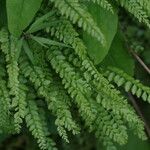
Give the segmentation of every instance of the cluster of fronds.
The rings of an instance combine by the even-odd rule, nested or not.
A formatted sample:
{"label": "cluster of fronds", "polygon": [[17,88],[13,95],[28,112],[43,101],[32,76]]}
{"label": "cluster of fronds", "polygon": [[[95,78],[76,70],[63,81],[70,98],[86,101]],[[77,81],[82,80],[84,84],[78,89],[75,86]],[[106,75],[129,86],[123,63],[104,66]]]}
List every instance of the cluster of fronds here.
{"label": "cluster of fronds", "polygon": [[150,104],[150,88],[146,86],[145,86],[138,80],[137,80],[130,76],[128,74],[121,70],[117,68],[111,67],[109,67],[107,71],[104,74],[108,79],[110,82],[114,82],[119,87],[123,86],[126,92],[130,92],[134,95],[135,95],[139,98],[141,97],[144,101],[148,101]]}
{"label": "cluster of fronds", "polygon": [[[44,113],[44,109],[39,106],[39,99],[43,105],[47,104],[47,108],[56,118],[55,123],[59,135],[67,142],[69,142],[68,133],[71,131],[74,135],[79,134],[81,129],[79,120],[82,120],[88,131],[94,133],[97,138],[104,143],[105,146],[112,147],[113,143],[126,144],[128,140],[128,130],[132,130],[134,134],[143,140],[146,139],[143,123],[127,100],[121,94],[109,81],[113,81],[119,86],[124,86],[126,91],[130,91],[134,94],[150,102],[150,89],[144,86],[136,80],[115,68],[109,68],[106,74],[100,73],[88,56],[86,46],[80,38],[76,29],[81,28],[103,44],[105,43],[105,37],[94,21],[92,17],[83,6],[86,1],[74,0],[50,0],[47,9],[48,13],[40,12],[35,19],[35,21],[19,39],[11,36],[6,28],[1,29],[0,34],[1,52],[1,56],[0,91],[0,128],[2,132],[11,133],[19,133],[21,129],[21,125],[25,122],[30,131],[37,141],[41,149],[56,149],[54,141],[49,137],[50,133]],[[118,2],[142,22],[150,27],[148,16],[148,11],[147,7],[148,1],[142,1],[120,0]],[[97,4],[109,11],[113,12],[113,6],[106,0],[88,0],[89,3],[92,2]],[[72,114],[74,105],[77,108],[80,119],[78,119]],[[74,28],[72,24],[78,24]],[[108,80],[104,77],[107,76]]]}

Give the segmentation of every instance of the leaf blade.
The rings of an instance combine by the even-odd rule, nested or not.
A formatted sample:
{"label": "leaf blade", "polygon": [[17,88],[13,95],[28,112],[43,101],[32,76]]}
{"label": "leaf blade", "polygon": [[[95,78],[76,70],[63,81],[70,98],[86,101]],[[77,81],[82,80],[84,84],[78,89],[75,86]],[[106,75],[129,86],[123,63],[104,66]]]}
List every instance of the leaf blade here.
{"label": "leaf blade", "polygon": [[106,68],[110,66],[112,67],[116,67],[119,68],[128,74],[132,76],[133,76],[134,72],[134,68],[135,66],[134,61],[129,53],[126,48],[124,44],[125,44],[124,42],[124,38],[121,32],[119,31],[118,31],[113,41],[110,49],[108,54],[105,58],[101,63],[100,66],[104,68]]}
{"label": "leaf blade", "polygon": [[6,0],[7,12],[8,24],[8,28],[11,34],[12,34],[17,37],[19,37],[24,29],[28,26],[34,17],[36,13],[40,7],[42,0],[11,0]]}
{"label": "leaf blade", "polygon": [[[83,34],[83,40],[85,43],[87,47],[88,53],[91,58],[94,62],[95,64],[99,64],[104,58],[107,54],[109,50],[114,37],[117,31],[118,23],[118,18],[117,13],[114,12],[114,14],[95,4],[90,4],[89,6],[88,4],[88,9],[91,15],[93,16],[94,20],[105,36],[106,41],[105,45],[101,45],[100,42],[93,38],[85,32]],[[111,19],[111,23],[110,21]]]}

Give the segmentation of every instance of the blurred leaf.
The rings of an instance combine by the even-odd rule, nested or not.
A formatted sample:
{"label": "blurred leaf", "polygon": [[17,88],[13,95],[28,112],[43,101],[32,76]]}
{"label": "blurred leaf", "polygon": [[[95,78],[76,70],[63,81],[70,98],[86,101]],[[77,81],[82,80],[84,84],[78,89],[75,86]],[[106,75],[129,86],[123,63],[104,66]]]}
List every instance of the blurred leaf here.
{"label": "blurred leaf", "polygon": [[33,64],[35,64],[35,62],[32,50],[30,48],[27,42],[24,40],[23,43],[23,47],[25,52],[29,59],[32,63]]}
{"label": "blurred leaf", "polygon": [[88,49],[88,52],[91,58],[94,60],[95,64],[99,64],[104,58],[107,54],[111,45],[111,43],[116,33],[117,29],[118,21],[118,17],[116,13],[112,14],[112,13],[106,10],[95,4],[91,4],[91,2],[89,6],[88,4],[89,13],[90,12],[94,19],[97,23],[98,27],[100,27],[101,30],[105,36],[106,42],[106,43],[103,47],[100,43],[100,42],[95,39],[88,34],[84,32],[83,35],[83,39]]}
{"label": "blurred leaf", "polygon": [[7,21],[6,16],[6,1],[4,0],[0,0],[0,27],[4,26],[5,24],[6,26],[6,19]]}
{"label": "blurred leaf", "polygon": [[146,50],[143,52],[143,54],[144,62],[150,65],[150,49]]}
{"label": "blurred leaf", "polygon": [[8,26],[10,33],[11,33],[17,37],[19,37],[24,29],[29,25],[36,13],[40,7],[42,0],[6,0],[7,12],[8,22]]}
{"label": "blurred leaf", "polygon": [[8,136],[9,135],[1,134],[0,137],[0,143],[2,143]]}
{"label": "blurred leaf", "polygon": [[122,35],[121,32],[118,31],[113,41],[110,49],[108,54],[105,58],[101,64],[102,67],[112,66],[117,67],[123,70],[130,75],[133,75],[134,73],[134,61],[132,57],[130,55],[125,47],[124,43],[123,39],[124,40]]}
{"label": "blurred leaf", "polygon": [[142,141],[132,134],[129,134],[129,137],[128,144],[127,144],[124,146],[118,146],[118,150],[150,150],[150,142],[148,141]]}

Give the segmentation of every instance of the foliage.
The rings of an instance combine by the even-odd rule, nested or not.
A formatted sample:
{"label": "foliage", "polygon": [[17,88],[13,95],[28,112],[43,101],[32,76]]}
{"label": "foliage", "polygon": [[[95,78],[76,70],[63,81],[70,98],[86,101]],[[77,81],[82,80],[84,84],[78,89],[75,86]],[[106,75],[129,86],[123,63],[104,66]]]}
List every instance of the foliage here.
{"label": "foliage", "polygon": [[42,1],[43,0],[36,0],[38,1],[33,0],[29,2],[28,0],[19,0],[21,1],[13,0],[6,0],[7,9],[8,25],[9,30],[11,34],[17,37],[21,35],[19,34],[22,34],[23,30],[29,25],[32,20],[34,16],[38,10]]}
{"label": "foliage", "polygon": [[[129,51],[126,50],[126,48],[124,40],[123,33],[122,33],[119,31],[117,31],[116,36],[114,38],[108,54],[103,60],[100,64],[100,68],[108,68],[106,67],[111,66],[119,68],[125,71],[125,72],[131,76],[135,75],[134,74],[134,69],[135,65],[134,61],[131,56],[129,52]],[[113,55],[116,54],[118,55]]]}
{"label": "foliage", "polygon": [[[88,11],[91,13],[94,19],[97,23],[98,27],[101,28],[102,31],[105,36],[106,41],[105,45],[103,45],[99,44],[99,40],[98,42],[95,38],[93,38],[85,32],[83,34],[83,41],[85,42],[87,49],[89,55],[94,62],[95,64],[99,64],[104,58],[107,55],[111,45],[113,39],[116,33],[118,25],[118,16],[116,11],[113,13],[104,9],[98,5],[89,3],[91,4],[87,4]],[[108,20],[110,20],[112,21],[108,23]],[[106,18],[108,19],[105,19]]]}
{"label": "foliage", "polygon": [[[147,8],[148,0],[141,1],[123,0],[110,1],[104,0],[90,0],[86,1],[74,0],[31,0],[33,1],[22,0],[18,1],[6,0],[6,11],[4,8],[0,20],[3,20],[7,11],[7,19],[8,23],[1,23],[0,38],[0,54],[0,97],[0,130],[2,135],[6,135],[22,133],[27,127],[37,142],[40,149],[47,150],[55,150],[58,148],[67,147],[67,144],[60,145],[53,140],[53,135],[61,137],[66,143],[73,142],[71,136],[78,137],[83,133],[94,135],[108,150],[112,149],[116,149],[115,144],[123,145],[128,142],[128,132],[132,132],[137,137],[142,140],[146,140],[147,136],[145,132],[144,123],[138,115],[125,96],[120,87],[124,87],[125,91],[142,98],[145,101],[150,102],[150,88],[132,77],[134,73],[134,63],[123,44],[125,40],[121,35],[120,26],[118,26],[118,14],[120,6],[125,8],[128,12],[132,14],[141,22],[150,27],[149,18],[149,9]],[[113,21],[108,26],[109,20]],[[52,126],[52,131],[49,126]]]}

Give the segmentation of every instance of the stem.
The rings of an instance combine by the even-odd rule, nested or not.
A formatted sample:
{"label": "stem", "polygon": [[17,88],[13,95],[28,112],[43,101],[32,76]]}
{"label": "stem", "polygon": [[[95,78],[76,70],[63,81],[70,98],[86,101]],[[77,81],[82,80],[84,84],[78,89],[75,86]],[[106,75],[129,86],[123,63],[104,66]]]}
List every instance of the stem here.
{"label": "stem", "polygon": [[132,50],[130,50],[133,55],[136,59],[142,66],[148,73],[149,75],[150,73],[150,69],[149,68],[143,61],[137,54],[138,53],[136,53]]}
{"label": "stem", "polygon": [[140,109],[140,108],[136,102],[136,101],[130,92],[129,94],[128,92],[129,99],[131,100],[132,104],[134,107],[136,111],[143,121],[145,125],[145,129],[147,133],[147,134],[149,137],[150,139],[150,129],[149,125],[148,125],[146,120],[143,115]]}

